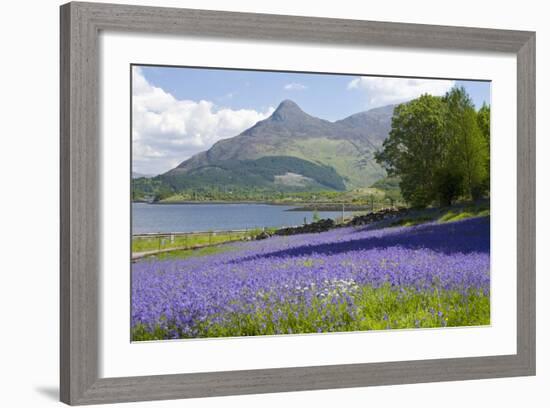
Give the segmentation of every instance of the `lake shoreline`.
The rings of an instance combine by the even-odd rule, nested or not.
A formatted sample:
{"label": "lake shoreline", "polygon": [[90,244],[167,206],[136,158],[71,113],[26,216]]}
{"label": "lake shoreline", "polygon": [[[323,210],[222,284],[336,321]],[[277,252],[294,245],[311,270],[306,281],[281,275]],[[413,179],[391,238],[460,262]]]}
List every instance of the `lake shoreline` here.
{"label": "lake shoreline", "polygon": [[[290,206],[295,207],[284,211],[301,212],[312,212],[316,211],[321,212],[327,212],[342,211],[342,203],[315,203],[293,202],[254,201],[184,201],[160,202],[132,201],[132,204],[166,205],[228,205],[235,204],[244,205],[242,204],[259,205]],[[344,204],[345,211],[371,211],[371,205],[348,204]]]}
{"label": "lake shoreline", "polygon": [[[314,221],[314,211],[307,211],[297,212],[288,210],[300,205],[296,205],[246,202],[242,203],[232,202],[179,202],[175,205],[168,205],[172,203],[163,203],[159,205],[150,205],[146,203],[132,203],[132,232],[135,234],[169,232],[177,231],[182,232],[196,231],[253,229],[268,227],[280,228],[305,224]],[[338,211],[325,211],[320,213],[321,218],[337,218],[342,216],[341,206]]]}
{"label": "lake shoreline", "polygon": [[257,201],[247,201],[241,200],[239,201],[170,201],[158,202],[136,201],[132,201],[132,204],[139,203],[143,204],[158,205],[168,205],[172,204],[181,205],[196,205],[217,204],[221,205],[226,204],[255,204],[278,205],[292,205],[291,203],[281,202]]}
{"label": "lake shoreline", "polygon": [[[298,207],[286,210],[286,211],[297,212],[301,211],[304,212],[333,212],[342,211],[342,203],[335,203],[333,204],[307,204],[298,206]],[[363,211],[371,211],[372,209],[371,205],[344,204],[344,212]]]}

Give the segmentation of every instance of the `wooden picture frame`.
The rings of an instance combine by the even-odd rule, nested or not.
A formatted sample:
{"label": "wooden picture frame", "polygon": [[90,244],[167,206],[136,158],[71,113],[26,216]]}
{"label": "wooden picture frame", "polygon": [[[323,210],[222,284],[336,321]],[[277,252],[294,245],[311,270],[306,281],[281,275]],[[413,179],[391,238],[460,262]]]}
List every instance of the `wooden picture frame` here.
{"label": "wooden picture frame", "polygon": [[[87,3],[76,2],[61,6],[61,111],[60,115],[61,183],[61,238],[60,373],[61,401],[73,405],[308,390],[534,375],[535,371],[535,33],[531,32],[304,17]],[[100,152],[98,115],[99,109],[99,68],[98,37],[101,30],[252,40],[281,41],[360,46],[368,45],[514,53],[517,57],[517,353],[513,355],[269,369],[119,378],[99,378],[98,362],[100,234],[98,209]]]}

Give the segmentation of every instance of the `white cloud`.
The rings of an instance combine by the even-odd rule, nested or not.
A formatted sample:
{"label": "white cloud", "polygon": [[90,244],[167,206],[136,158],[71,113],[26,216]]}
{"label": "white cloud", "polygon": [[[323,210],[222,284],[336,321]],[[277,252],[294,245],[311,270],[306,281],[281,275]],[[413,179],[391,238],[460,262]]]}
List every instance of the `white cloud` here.
{"label": "white cloud", "polygon": [[299,83],[290,83],[285,85],[284,84],[284,89],[290,91],[300,90],[304,90],[308,88],[304,85]]}
{"label": "white cloud", "polygon": [[134,68],[133,77],[133,122],[132,126],[133,148],[133,171],[144,174],[159,174],[169,170],[184,160],[201,151],[207,150],[217,141],[234,136],[269,116],[275,110],[271,107],[265,112],[260,112],[250,109],[233,110],[228,108],[220,108],[210,101],[179,100],[169,93],[158,87],[151,85],[146,79],[139,68]]}
{"label": "white cloud", "polygon": [[439,80],[400,78],[372,77],[357,77],[348,83],[347,88],[351,90],[355,89],[364,91],[366,94],[369,108],[411,100],[427,93],[436,96],[440,96],[444,94],[455,85],[455,81],[451,80]]}

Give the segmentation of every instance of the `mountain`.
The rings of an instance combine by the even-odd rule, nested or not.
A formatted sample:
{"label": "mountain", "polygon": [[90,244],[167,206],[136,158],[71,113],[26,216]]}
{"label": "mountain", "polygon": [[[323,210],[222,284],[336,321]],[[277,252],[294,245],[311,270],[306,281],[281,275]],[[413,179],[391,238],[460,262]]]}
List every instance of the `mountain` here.
{"label": "mountain", "polygon": [[382,107],[376,108],[366,111],[354,114],[342,120],[335,122],[338,124],[359,129],[363,129],[367,131],[371,142],[381,145],[388,135],[391,128],[391,118],[392,118],[395,105],[389,105]]}
{"label": "mountain", "polygon": [[208,150],[191,157],[160,177],[175,190],[194,188],[201,185],[245,186],[279,190],[300,190],[323,189],[341,190],[368,186],[385,176],[385,172],[374,160],[374,152],[381,147],[390,130],[394,106],[388,106],[358,113],[336,122],[331,122],[306,114],[294,101],[284,100],[270,117],[257,123],[237,136],[219,141]]}
{"label": "mountain", "polygon": [[131,174],[132,179],[143,178],[151,178],[155,176],[153,175],[144,174],[136,172],[132,172],[132,176]]}

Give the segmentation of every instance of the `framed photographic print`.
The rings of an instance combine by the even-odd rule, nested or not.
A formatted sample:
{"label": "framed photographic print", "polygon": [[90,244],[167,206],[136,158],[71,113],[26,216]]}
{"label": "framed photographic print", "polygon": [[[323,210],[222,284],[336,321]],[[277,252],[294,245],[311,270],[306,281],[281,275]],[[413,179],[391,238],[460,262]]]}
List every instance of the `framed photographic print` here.
{"label": "framed photographic print", "polygon": [[69,405],[197,397],[530,375],[535,374],[535,34],[527,32],[87,3],[70,3],[61,7],[61,399]]}

